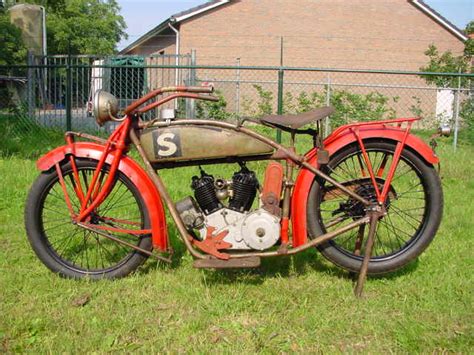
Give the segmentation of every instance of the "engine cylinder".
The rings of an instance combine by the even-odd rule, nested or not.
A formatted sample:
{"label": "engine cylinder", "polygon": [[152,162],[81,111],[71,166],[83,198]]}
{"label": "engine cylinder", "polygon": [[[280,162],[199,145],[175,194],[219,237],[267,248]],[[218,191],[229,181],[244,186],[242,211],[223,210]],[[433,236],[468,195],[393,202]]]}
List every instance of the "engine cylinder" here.
{"label": "engine cylinder", "polygon": [[256,177],[254,172],[250,171],[246,168],[243,168],[242,170],[234,174],[232,181],[233,196],[229,202],[229,208],[240,212],[245,211],[249,211],[255,198],[257,190],[258,185],[258,181]]}
{"label": "engine cylinder", "polygon": [[205,214],[209,214],[223,207],[217,198],[216,193],[214,186],[214,180],[213,176],[209,175],[204,175],[200,178],[196,176],[192,177],[192,182],[191,186],[194,191],[195,197],[200,207]]}

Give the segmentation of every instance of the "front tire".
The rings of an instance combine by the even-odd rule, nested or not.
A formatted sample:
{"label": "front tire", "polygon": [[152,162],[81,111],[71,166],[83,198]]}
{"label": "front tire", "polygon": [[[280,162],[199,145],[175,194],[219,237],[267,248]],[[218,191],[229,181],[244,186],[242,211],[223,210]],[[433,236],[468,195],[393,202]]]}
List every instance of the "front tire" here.
{"label": "front tire", "polygon": [[[34,183],[29,193],[25,209],[25,225],[29,241],[38,258],[51,270],[67,278],[88,278],[95,279],[124,277],[134,271],[146,260],[147,256],[129,247],[110,240],[94,232],[86,230],[72,223],[56,169],[41,174]],[[95,211],[91,219],[92,223],[126,229],[148,229],[150,224],[148,212],[138,189],[127,176],[118,171],[114,186],[107,198]],[[97,161],[77,159],[76,163],[81,186],[86,192],[97,165]],[[80,203],[74,191],[73,171],[70,162],[61,165],[61,170],[74,210],[78,214]],[[121,233],[109,233],[127,242],[132,243],[143,249],[150,251],[152,247],[150,235],[137,236]],[[106,181],[110,166],[105,165],[99,176],[99,181]]]}
{"label": "front tire", "polygon": [[[441,221],[443,206],[443,196],[439,177],[433,166],[427,163],[413,151],[405,148],[391,184],[389,195],[386,203],[387,215],[379,220],[376,234],[374,247],[368,268],[368,274],[381,274],[395,271],[403,267],[416,258],[425,250],[435,236]],[[326,233],[335,230],[365,215],[363,206],[323,181],[315,178],[309,195],[307,216],[310,239]],[[375,190],[369,177],[360,147],[354,144],[343,148],[332,156],[326,168],[326,173],[369,200],[376,201]],[[329,261],[345,269],[355,272],[359,272],[364,256],[364,247],[368,232],[368,227],[349,231],[317,247]],[[370,160],[377,178],[380,189],[384,182],[397,144],[387,140],[364,142]],[[364,242],[360,248],[356,248],[358,235],[363,235]]]}

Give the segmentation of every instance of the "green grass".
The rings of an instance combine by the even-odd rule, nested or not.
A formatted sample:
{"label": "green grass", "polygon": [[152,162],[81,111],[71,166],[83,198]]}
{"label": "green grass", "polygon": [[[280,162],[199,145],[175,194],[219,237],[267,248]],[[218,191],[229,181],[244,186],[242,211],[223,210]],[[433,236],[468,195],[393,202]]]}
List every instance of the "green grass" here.
{"label": "green grass", "polygon": [[[261,268],[247,271],[205,271],[192,269],[192,259],[176,239],[176,230],[171,221],[169,227],[176,251],[172,267],[150,260],[135,274],[122,280],[93,282],[62,279],[46,269],[36,257],[28,244],[23,225],[23,208],[28,189],[38,174],[28,150],[44,151],[55,142],[33,143],[26,139],[15,152],[7,149],[10,143],[2,143],[0,163],[0,336],[0,352],[85,352],[98,351],[239,352],[371,352],[452,352],[471,353],[473,348],[473,279],[472,275],[474,238],[474,179],[474,146],[462,145],[454,155],[448,140],[437,149],[442,161],[442,172],[446,206],[442,225],[433,243],[418,260],[397,273],[367,280],[364,300],[355,299],[352,292],[354,284],[348,274],[332,266],[313,250],[288,258],[265,260]],[[191,170],[165,171],[163,175],[175,199],[188,195]],[[211,167],[210,172],[228,177],[235,167]]]}

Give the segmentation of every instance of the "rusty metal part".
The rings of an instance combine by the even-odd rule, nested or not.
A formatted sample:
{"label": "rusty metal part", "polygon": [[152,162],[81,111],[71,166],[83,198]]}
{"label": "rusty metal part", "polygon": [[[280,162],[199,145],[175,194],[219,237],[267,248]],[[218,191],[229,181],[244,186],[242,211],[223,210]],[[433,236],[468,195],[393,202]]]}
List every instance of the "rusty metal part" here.
{"label": "rusty metal part", "polygon": [[225,260],[215,259],[199,260],[195,260],[192,267],[199,268],[211,268],[216,269],[239,268],[254,268],[259,267],[261,263],[261,259],[258,257],[246,257],[248,258]]}
{"label": "rusty metal part", "polygon": [[288,154],[284,151],[282,149],[278,149],[272,154],[271,159],[274,160],[289,160],[290,158]]}
{"label": "rusty metal part", "polygon": [[[224,122],[204,120],[178,120],[169,122],[160,122],[156,123],[155,127],[168,127],[187,126],[191,125],[196,126],[207,126],[231,129],[238,132],[241,132],[285,153],[295,164],[305,168],[314,174],[321,177],[350,196],[368,206],[372,203],[370,202],[336,181],[305,161],[304,158],[299,156],[291,150],[249,129]],[[168,207],[183,240],[187,248],[195,258],[204,259],[210,258],[194,249],[191,242],[193,238],[189,236],[185,227],[177,211],[160,178],[155,172],[145,153],[137,136],[134,130],[131,130],[130,136],[145,164],[146,170]],[[267,257],[285,255],[292,255],[320,244],[352,229],[369,222],[369,217],[366,216],[345,226],[339,230],[322,235],[301,246],[288,250],[288,254],[282,254],[277,251],[261,252],[234,254],[229,254],[231,259],[237,259],[249,257]],[[144,125],[139,123],[139,127]]]}
{"label": "rusty metal part", "polygon": [[271,154],[264,155],[247,156],[239,157],[225,157],[216,159],[212,159],[184,161],[177,161],[155,162],[151,164],[155,170],[166,169],[171,169],[183,167],[196,166],[205,165],[224,164],[245,163],[255,161],[262,161],[271,160]]}
{"label": "rusty metal part", "polygon": [[217,228],[214,227],[208,227],[206,232],[207,234],[204,240],[202,241],[195,239],[192,240],[192,243],[207,254],[222,260],[227,260],[230,258],[228,254],[219,252],[219,250],[232,248],[232,244],[224,241],[224,237],[225,238],[229,232],[228,230],[223,231],[214,236],[213,234]]}
{"label": "rusty metal part", "polygon": [[142,108],[137,110],[137,113],[141,114],[149,111],[152,109],[162,105],[172,100],[179,98],[185,98],[201,100],[206,101],[211,101],[215,102],[219,101],[219,98],[215,96],[209,96],[190,93],[175,93],[155,102],[151,103],[148,105]]}
{"label": "rusty metal part", "polygon": [[356,286],[354,292],[357,297],[361,297],[363,289],[367,275],[368,267],[372,252],[377,225],[377,222],[380,217],[380,212],[370,212],[370,216],[368,237],[365,249],[364,259],[363,260],[359,274]]}
{"label": "rusty metal part", "polygon": [[208,257],[193,248],[191,241],[193,238],[189,235],[185,226],[179,214],[160,177],[153,169],[150,162],[149,162],[133,127],[130,131],[130,139],[135,146],[144,163],[146,172],[154,184],[168,208],[171,215],[178,229],[180,235],[186,247],[193,257],[200,259],[204,259]]}
{"label": "rusty metal part", "polygon": [[274,215],[279,217],[281,216],[280,201],[281,196],[282,192],[283,178],[283,167],[280,163],[274,162],[270,162],[267,167],[265,174],[262,195],[261,193],[262,208]]}
{"label": "rusty metal part", "polygon": [[171,259],[161,256],[149,251],[127,242],[120,239],[101,230],[94,228],[89,225],[84,224],[80,222],[79,221],[76,225],[87,230],[95,233],[115,242],[127,246],[148,256],[150,256],[162,261],[169,263],[173,262],[172,261]]}
{"label": "rusty metal part", "polygon": [[291,194],[293,186],[293,164],[287,161],[286,166],[286,179],[283,194],[283,204],[281,226],[281,238],[282,246],[289,244],[289,232],[288,234],[289,227],[289,223],[291,200]]}
{"label": "rusty metal part", "polygon": [[64,133],[66,137],[71,136],[76,136],[80,138],[83,138],[101,143],[102,144],[106,144],[107,142],[107,140],[102,138],[91,135],[86,133],[70,131],[68,131]]}
{"label": "rusty metal part", "polygon": [[317,158],[318,164],[323,165],[327,165],[329,162],[329,152],[326,150],[322,149],[318,149],[317,154]]}
{"label": "rusty metal part", "polygon": [[362,244],[365,232],[365,225],[361,225],[359,228],[354,251],[354,255],[360,256]]}
{"label": "rusty metal part", "polygon": [[160,122],[156,124],[156,127],[170,127],[191,125],[194,126],[206,126],[226,128],[240,132],[257,139],[264,143],[265,143],[272,147],[285,153],[288,157],[290,159],[298,165],[305,168],[314,174],[321,177],[333,185],[339,188],[348,195],[368,206],[372,203],[371,202],[357,194],[347,189],[342,185],[318,169],[306,162],[303,157],[301,157],[289,149],[258,133],[244,127],[237,126],[234,124],[223,122],[208,120],[177,120],[170,122]]}
{"label": "rusty metal part", "polygon": [[134,114],[135,110],[148,101],[159,95],[164,93],[175,92],[203,93],[207,93],[209,94],[213,92],[213,86],[201,87],[194,87],[176,86],[174,87],[165,87],[157,89],[152,91],[146,95],[130,104],[124,111],[125,115]]}
{"label": "rusty metal part", "polygon": [[245,157],[252,156],[271,155],[274,150],[271,146],[247,135],[237,131],[225,128],[218,128],[210,126],[201,126],[197,127],[193,125],[172,127],[157,127],[155,122],[155,126],[143,130],[140,135],[140,141],[147,156],[151,163],[173,162],[216,159],[224,159],[228,160],[231,157]]}

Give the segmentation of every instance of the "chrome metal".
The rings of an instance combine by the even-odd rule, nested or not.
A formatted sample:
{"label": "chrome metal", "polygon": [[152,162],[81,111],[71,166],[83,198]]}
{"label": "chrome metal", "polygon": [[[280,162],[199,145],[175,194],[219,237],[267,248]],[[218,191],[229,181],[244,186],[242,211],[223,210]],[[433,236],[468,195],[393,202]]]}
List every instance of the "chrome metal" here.
{"label": "chrome metal", "polygon": [[442,123],[438,129],[438,133],[442,136],[448,137],[451,135],[452,131],[451,127],[449,123]]}
{"label": "chrome metal", "polygon": [[117,99],[115,96],[104,90],[101,89],[96,91],[94,95],[93,104],[93,113],[96,120],[99,125],[102,126],[109,120],[122,120],[115,117],[119,111],[119,104]]}

